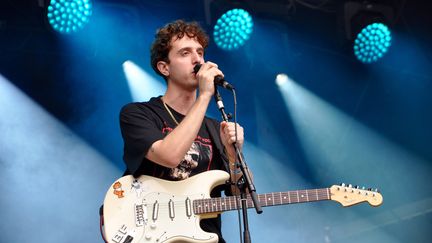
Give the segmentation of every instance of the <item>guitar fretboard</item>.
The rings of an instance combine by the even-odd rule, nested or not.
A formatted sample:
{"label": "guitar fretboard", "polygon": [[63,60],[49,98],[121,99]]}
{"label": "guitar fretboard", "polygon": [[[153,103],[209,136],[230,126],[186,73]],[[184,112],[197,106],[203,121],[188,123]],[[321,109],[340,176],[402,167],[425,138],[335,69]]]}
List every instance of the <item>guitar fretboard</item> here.
{"label": "guitar fretboard", "polygon": [[[259,194],[258,197],[259,204],[263,207],[270,206],[308,202],[326,200],[330,200],[330,192],[329,188],[323,188],[321,189],[302,190],[283,192],[278,192],[263,194]],[[198,199],[193,201],[193,209],[195,214],[201,214],[219,212],[234,210],[241,208],[241,202],[237,197],[231,196],[229,197],[214,198],[202,199]],[[252,208],[253,204],[252,200],[249,196],[246,200],[247,208]]]}

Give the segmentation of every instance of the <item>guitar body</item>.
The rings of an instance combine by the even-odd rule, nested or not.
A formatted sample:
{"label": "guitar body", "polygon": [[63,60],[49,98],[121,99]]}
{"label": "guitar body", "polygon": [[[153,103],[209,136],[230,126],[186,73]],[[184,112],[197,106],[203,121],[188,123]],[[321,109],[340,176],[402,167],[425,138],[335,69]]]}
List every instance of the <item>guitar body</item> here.
{"label": "guitar body", "polygon": [[106,195],[104,202],[104,231],[106,240],[110,243],[140,243],[161,242],[166,243],[179,242],[214,243],[218,242],[218,237],[216,234],[203,231],[200,227],[200,219],[205,218],[216,217],[218,213],[208,214],[195,214],[193,208],[193,201],[196,199],[210,198],[210,191],[215,187],[224,183],[229,179],[229,174],[223,171],[218,170],[214,170],[199,174],[182,181],[178,181],[174,182],[143,175],[138,178],[131,176],[124,176],[112,184]]}

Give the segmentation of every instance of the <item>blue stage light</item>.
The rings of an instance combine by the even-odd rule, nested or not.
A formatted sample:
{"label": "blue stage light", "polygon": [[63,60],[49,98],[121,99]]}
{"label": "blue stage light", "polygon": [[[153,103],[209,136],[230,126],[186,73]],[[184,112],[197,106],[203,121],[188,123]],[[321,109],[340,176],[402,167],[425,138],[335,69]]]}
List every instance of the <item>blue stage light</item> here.
{"label": "blue stage light", "polygon": [[354,42],[354,53],[358,60],[364,63],[370,63],[375,62],[381,58],[388,50],[391,44],[391,33],[388,27],[381,23],[374,23],[367,26],[361,30]]}
{"label": "blue stage light", "polygon": [[48,12],[47,14],[48,20],[53,29],[61,33],[70,33],[75,32],[83,28],[88,21],[92,13],[92,4],[91,0],[51,0],[50,4],[48,7]]}
{"label": "blue stage light", "polygon": [[251,15],[246,11],[242,9],[233,9],[228,11],[224,14],[218,19],[213,32],[215,42],[218,47],[225,50],[230,50],[237,49],[243,45],[244,45],[245,41],[249,39],[252,33],[253,29],[253,21]]}

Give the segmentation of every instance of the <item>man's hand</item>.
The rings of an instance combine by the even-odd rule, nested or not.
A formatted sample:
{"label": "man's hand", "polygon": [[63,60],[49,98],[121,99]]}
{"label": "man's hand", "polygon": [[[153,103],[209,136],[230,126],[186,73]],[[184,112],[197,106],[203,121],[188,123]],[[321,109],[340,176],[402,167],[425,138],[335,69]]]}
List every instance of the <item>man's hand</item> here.
{"label": "man's hand", "polygon": [[230,162],[234,162],[236,159],[236,154],[234,149],[232,145],[235,141],[236,143],[237,148],[241,150],[244,142],[244,132],[243,127],[241,127],[238,123],[237,126],[237,141],[236,142],[235,128],[235,123],[231,122],[227,122],[223,121],[220,125],[220,135],[222,142],[229,157]]}
{"label": "man's hand", "polygon": [[224,77],[222,71],[218,69],[218,65],[214,63],[207,61],[207,62],[203,64],[197,73],[196,76],[199,82],[199,94],[202,95],[207,95],[211,97],[214,93],[214,80],[216,76],[220,76]]}

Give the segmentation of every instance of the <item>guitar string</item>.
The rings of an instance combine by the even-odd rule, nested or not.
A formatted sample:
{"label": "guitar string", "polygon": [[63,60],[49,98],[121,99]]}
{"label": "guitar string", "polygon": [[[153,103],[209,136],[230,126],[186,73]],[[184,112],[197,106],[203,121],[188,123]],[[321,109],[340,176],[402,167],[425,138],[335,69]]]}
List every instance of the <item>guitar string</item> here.
{"label": "guitar string", "polygon": [[[202,203],[206,203],[203,201],[207,200],[214,201],[218,201],[231,200],[229,201],[235,200],[235,197],[222,197],[218,198],[207,198],[201,199],[203,198],[198,199],[194,199],[191,201],[198,201]],[[272,196],[268,194],[264,195],[265,194],[262,194],[258,196],[259,199],[263,199],[267,198],[268,201],[270,199],[268,198],[273,198],[273,201],[280,201],[280,196],[278,195],[272,195]],[[313,192],[313,195],[308,195],[311,199],[318,197],[320,200],[320,198],[324,199],[328,198],[326,192],[322,192],[317,194]],[[290,195],[286,194],[289,198],[294,199],[296,198],[305,199],[306,196],[302,197],[301,196],[297,197],[297,193],[293,194],[295,195]],[[175,203],[173,204],[184,204],[186,200],[175,200],[171,202]],[[247,199],[249,200],[252,198],[248,197]],[[170,203],[166,200],[166,204]],[[160,203],[159,203],[159,205],[165,205]],[[307,194],[298,194],[301,195],[305,195]],[[287,198],[283,198],[283,200],[285,199]],[[278,194],[280,193],[275,193]]]}
{"label": "guitar string", "polygon": [[[236,200],[231,200],[236,198],[226,197],[219,198],[194,199],[193,201],[201,201],[198,203],[202,205],[205,204],[214,204],[212,205],[207,205],[203,207],[197,208],[196,204],[191,205],[194,211],[194,213],[199,212],[198,214],[202,213],[223,211],[227,211],[232,210],[237,208],[237,204]],[[296,198],[297,192],[289,192],[291,193],[295,193],[292,198],[289,198],[288,203],[279,200],[278,196],[273,196],[273,204],[276,200],[276,204],[270,205],[271,206],[276,206],[280,202],[282,202],[281,204],[287,204],[291,203],[292,204],[306,202],[312,202],[317,201],[326,200],[330,199],[328,193],[320,191],[322,193],[318,193],[318,196],[322,196],[322,198],[318,198],[313,200],[300,200],[305,199],[304,197],[300,198]],[[186,208],[185,201],[182,201],[173,201],[175,208]],[[159,211],[163,212],[168,211],[170,206],[166,203],[167,204],[159,204]],[[264,203],[265,201],[259,199],[265,199],[264,194],[262,194],[258,197],[260,202]],[[248,208],[252,203],[248,197]],[[221,205],[220,202],[225,203],[225,206]],[[229,200],[229,203],[224,201]],[[232,198],[230,199],[224,199],[226,198]],[[150,207],[153,204],[149,204]],[[222,208],[225,207],[225,210]]]}
{"label": "guitar string", "polygon": [[[291,195],[291,196],[280,201],[280,196],[276,195],[275,195],[271,197],[267,197],[267,201],[270,201],[269,199],[273,199],[271,201],[276,202],[277,203],[281,202],[282,203],[287,201],[286,199],[292,203],[304,202],[309,201],[323,200],[328,199],[327,194],[328,193],[319,193],[318,192],[316,200],[314,197],[315,197],[316,193],[314,193],[315,195],[310,195],[312,200],[300,200],[303,199],[307,199],[304,197],[299,197],[297,198],[296,192],[295,195]],[[231,198],[232,197],[222,197],[220,198],[214,198],[198,199],[194,199],[191,201],[196,201],[200,204],[204,204],[208,203],[220,205],[218,204],[223,203],[228,204],[237,201],[235,197]],[[175,207],[186,207],[185,204],[185,200],[174,200],[176,201],[173,201]],[[164,203],[159,203],[159,209],[169,208],[168,200]],[[263,199],[262,202],[265,202],[266,197],[263,194],[259,196],[259,199]],[[248,197],[248,201],[250,202],[250,197]],[[154,205],[150,203],[149,206],[150,206]],[[229,202],[224,202],[227,201]],[[211,204],[210,207],[212,206]]]}
{"label": "guitar string", "polygon": [[[194,213],[200,214],[201,213],[207,213],[224,211],[228,211],[237,209],[239,204],[235,203],[229,204],[231,203],[227,203],[225,206],[221,205],[210,206],[206,206],[198,208],[197,206],[192,205],[191,208],[193,209]],[[166,213],[170,211],[169,206],[159,207],[159,212]],[[184,209],[187,207],[183,204],[179,205],[175,205],[176,210],[177,209]],[[307,202],[308,201],[291,201],[291,204]],[[252,202],[249,201],[247,204],[247,208],[252,207]],[[272,205],[266,205],[269,206],[276,206],[280,204],[274,204]],[[308,202],[314,202],[315,200],[311,201]],[[279,205],[283,205],[285,204],[281,204]],[[316,200],[319,201],[321,200]]]}
{"label": "guitar string", "polygon": [[[297,198],[297,192],[296,191],[292,191],[288,193],[287,192],[283,192],[279,193],[279,192],[263,194],[258,195],[259,198],[264,197],[272,197],[278,200],[280,199],[280,195],[284,195],[288,196],[292,198]],[[321,190],[323,191],[318,191],[318,193],[315,192],[315,189],[313,189],[314,192],[305,193],[301,194],[300,190],[298,193],[300,193],[298,195],[304,195],[308,194],[311,198],[318,196],[325,196],[326,199],[327,197],[327,193],[326,189]],[[192,199],[192,201],[209,200],[228,200],[235,199],[235,197],[218,197],[214,198],[204,198]],[[174,203],[183,203],[186,201],[184,200],[173,200]],[[247,199],[250,199],[250,196],[248,196]]]}

